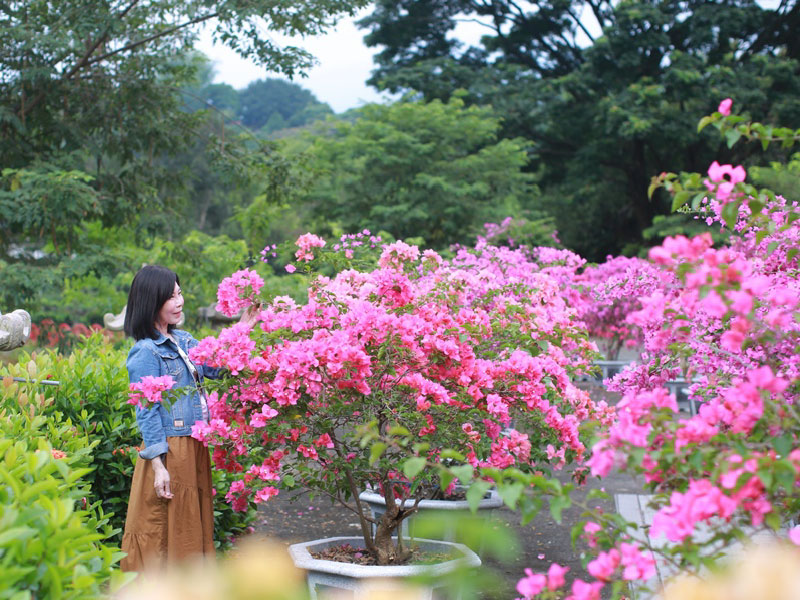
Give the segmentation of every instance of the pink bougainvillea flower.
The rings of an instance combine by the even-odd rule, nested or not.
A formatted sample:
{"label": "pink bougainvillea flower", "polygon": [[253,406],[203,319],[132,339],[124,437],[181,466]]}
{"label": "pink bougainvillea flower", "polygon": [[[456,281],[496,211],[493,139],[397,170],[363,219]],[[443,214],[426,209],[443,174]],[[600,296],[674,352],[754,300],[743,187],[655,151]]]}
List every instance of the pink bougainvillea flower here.
{"label": "pink bougainvillea flower", "polygon": [[613,547],[612,550],[600,552],[597,558],[587,564],[587,571],[594,577],[600,580],[605,581],[610,580],[616,569],[619,565],[621,560],[620,552]]}
{"label": "pink bougainvillea flower", "polygon": [[717,110],[724,116],[730,115],[731,110],[733,102],[732,98],[727,98],[722,100],[719,105]]}
{"label": "pink bougainvillea flower", "polygon": [[800,546],[800,524],[790,529],[788,533],[789,540],[795,545]]}
{"label": "pink bougainvillea flower", "polygon": [[708,170],[709,180],[706,180],[706,186],[710,191],[715,192],[717,200],[721,202],[725,202],[730,199],[734,186],[738,183],[743,182],[746,178],[746,171],[741,165],[734,167],[730,164],[720,165],[717,161],[713,161]]}
{"label": "pink bougainvillea flower", "polygon": [[530,568],[526,568],[525,571],[526,577],[519,580],[516,586],[517,591],[527,600],[532,598],[540,593],[544,589],[547,582],[545,575],[539,573],[534,574]]}
{"label": "pink bougainvillea flower", "polygon": [[160,403],[163,397],[162,393],[172,388],[176,382],[169,375],[156,377],[150,376],[144,376],[139,382],[131,383],[129,387],[129,396],[128,403],[138,406],[142,408],[147,408],[156,403]]}
{"label": "pink bougainvillea flower", "polygon": [[623,579],[628,581],[639,580],[646,581],[655,576],[655,561],[649,552],[643,552],[634,544],[624,542],[620,544],[620,550],[622,555],[623,575]]}
{"label": "pink bougainvillea flower", "polygon": [[587,583],[577,578],[573,583],[572,588],[572,595],[567,596],[565,600],[600,600],[600,593],[604,584],[601,582],[597,582]]}
{"label": "pink bougainvillea flower", "polygon": [[308,262],[314,259],[314,255],[311,248],[323,248],[326,244],[325,240],[315,234],[309,233],[299,236],[295,243],[299,248],[295,253],[296,259]]}
{"label": "pink bougainvillea flower", "polygon": [[548,570],[547,577],[547,588],[552,591],[562,587],[565,583],[565,574],[570,570],[569,567],[565,567],[561,566],[556,563],[552,563]]}
{"label": "pink bougainvillea flower", "polygon": [[64,451],[56,449],[52,449],[51,452],[53,458],[58,459],[62,459],[67,457],[67,455]]}
{"label": "pink bougainvillea flower", "polygon": [[215,309],[230,318],[240,311],[252,305],[264,284],[263,279],[253,270],[244,269],[234,273],[229,277],[223,279],[218,288],[217,294],[218,302]]}

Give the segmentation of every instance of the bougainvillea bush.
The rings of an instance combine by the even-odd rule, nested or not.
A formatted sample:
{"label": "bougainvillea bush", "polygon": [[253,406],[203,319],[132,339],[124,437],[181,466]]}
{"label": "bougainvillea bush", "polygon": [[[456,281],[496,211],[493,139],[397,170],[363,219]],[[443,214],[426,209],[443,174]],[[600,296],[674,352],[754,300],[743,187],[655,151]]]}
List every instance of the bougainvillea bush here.
{"label": "bougainvillea bush", "polygon": [[[698,577],[713,569],[732,547],[759,534],[800,543],[800,492],[800,412],[798,408],[800,353],[800,280],[798,276],[800,245],[800,205],[747,184],[745,168],[713,162],[706,174],[661,174],[652,187],[665,187],[674,194],[676,208],[688,202],[710,226],[727,228],[732,234],[727,245],[715,248],[709,233],[689,239],[678,235],[649,251],[650,264],[664,273],[660,283],[642,291],[639,309],[628,314],[628,321],[643,331],[644,362],[617,375],[609,386],[622,395],[612,425],[603,428],[587,462],[593,475],[605,478],[614,468],[641,476],[654,497],[651,504],[656,512],[648,532],[618,516],[588,511],[573,533],[589,546],[587,569],[595,581],[575,580],[570,592],[563,588],[563,578],[554,580],[547,574],[528,571],[517,587],[523,597],[598,599],[603,588],[615,597],[626,594],[625,582],[644,584],[655,575],[656,557],[668,571],[683,571]],[[700,125],[715,124],[732,144],[740,137],[761,142],[765,147],[776,141],[787,147],[800,140],[800,131],[766,127],[732,114],[729,99]],[[675,400],[663,387],[666,381],[683,376],[699,409],[695,415],[679,415]],[[571,500],[554,492],[553,499],[563,506]]]}
{"label": "bougainvillea bush", "polygon": [[591,338],[597,342],[601,352],[607,360],[617,360],[622,348],[639,348],[643,342],[643,332],[637,324],[628,319],[630,314],[641,309],[641,297],[648,295],[653,289],[664,284],[663,277],[671,277],[646,260],[635,257],[609,256],[604,263],[588,265],[570,282],[579,291],[580,296],[575,303],[581,319],[586,326]]}
{"label": "bougainvillea bush", "polygon": [[[639,298],[661,284],[664,273],[646,260],[635,257],[608,257],[604,263],[590,264],[579,255],[567,249],[553,247],[552,243],[558,244],[557,237],[553,234],[550,245],[539,246],[525,243],[526,238],[520,236],[518,229],[527,223],[508,218],[499,224],[485,223],[485,235],[478,237],[478,248],[490,244],[498,247],[512,249],[525,254],[528,260],[525,268],[533,268],[553,277],[560,285],[560,294],[570,307],[574,308],[577,316],[593,341],[598,345],[601,356],[608,360],[616,360],[622,348],[639,348],[642,342],[642,330],[627,319],[629,314],[641,308]],[[581,359],[586,354],[577,354]]]}
{"label": "bougainvillea bush", "polygon": [[[286,270],[309,272],[333,260],[340,270],[334,277],[311,276],[307,303],[301,304],[280,296],[265,305],[254,329],[240,323],[201,341],[191,354],[195,360],[227,369],[232,375],[210,393],[211,423],[195,427],[194,436],[214,446],[215,466],[239,474],[226,493],[235,506],[252,499],[262,503],[282,490],[307,489],[349,505],[361,523],[366,548],[382,564],[402,563],[408,556],[408,549],[390,538],[402,520],[415,511],[402,502],[422,500],[429,483],[445,491],[461,481],[471,481],[477,469],[543,471],[583,459],[586,449],[579,424],[589,419],[603,420],[610,410],[570,382],[575,370],[586,363],[594,348],[560,295],[558,283],[520,251],[485,246],[459,252],[453,261],[444,261],[437,253],[398,242],[383,247],[375,269],[344,268],[368,246],[351,237],[334,248],[311,233],[297,240],[296,262]],[[259,300],[260,282],[255,275],[238,273],[220,285],[221,307],[236,311]],[[389,499],[387,512],[376,522],[364,515],[357,495],[370,486]],[[490,484],[481,479],[467,496],[477,503]]]}

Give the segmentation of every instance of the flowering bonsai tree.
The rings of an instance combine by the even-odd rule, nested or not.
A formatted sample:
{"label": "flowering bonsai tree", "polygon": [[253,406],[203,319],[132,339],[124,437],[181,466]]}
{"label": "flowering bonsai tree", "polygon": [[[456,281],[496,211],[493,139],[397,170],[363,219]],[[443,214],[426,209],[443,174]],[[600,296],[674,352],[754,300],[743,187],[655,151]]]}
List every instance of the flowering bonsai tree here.
{"label": "flowering bonsai tree", "polygon": [[[383,246],[376,268],[356,270],[352,264],[369,264],[365,253],[379,241],[365,233],[346,237],[333,249],[313,233],[301,236],[290,272],[305,271],[311,275],[307,304],[298,304],[283,296],[266,303],[253,330],[240,323],[202,341],[192,352],[193,359],[225,368],[238,378],[223,379],[210,395],[211,423],[196,426],[194,437],[214,446],[215,466],[240,474],[226,494],[235,505],[265,501],[282,490],[305,489],[328,496],[351,509],[360,522],[366,548],[381,565],[401,563],[409,557],[408,547],[391,537],[403,520],[413,513],[428,484],[447,491],[459,480],[470,482],[478,469],[540,471],[582,459],[586,448],[579,425],[590,418],[602,419],[610,410],[570,383],[580,354],[588,356],[593,348],[559,293],[559,286],[521,251],[485,246],[460,250],[453,261],[444,261],[437,253],[398,242]],[[258,300],[262,282],[253,272],[240,272],[220,285],[221,309],[232,312]],[[358,494],[370,486],[388,499],[386,514],[374,520],[363,512]],[[490,485],[481,479],[467,494],[476,504]],[[332,277],[313,276],[313,267],[335,265],[340,271]]]}
{"label": "flowering bonsai tree", "polygon": [[[709,223],[728,228],[732,233],[729,244],[715,249],[709,233],[690,239],[677,235],[649,251],[650,262],[665,274],[658,284],[641,292],[641,307],[627,318],[644,332],[645,361],[615,376],[610,387],[622,394],[612,425],[603,428],[587,462],[592,474],[603,478],[615,468],[642,476],[651,492],[656,513],[649,531],[620,517],[589,510],[573,532],[590,546],[587,568],[595,581],[574,580],[569,599],[599,600],[601,589],[610,584],[614,598],[624,594],[624,582],[646,583],[655,575],[656,560],[673,571],[703,576],[733,544],[748,540],[759,531],[800,544],[800,496],[797,492],[800,481],[800,413],[797,409],[800,331],[800,285],[798,278],[800,246],[800,206],[747,183],[745,168],[713,162],[706,176],[698,174],[661,174],[652,187],[664,186],[674,193],[676,208],[688,202]],[[765,146],[777,141],[787,148],[800,139],[797,131],[762,126],[731,113],[731,100],[725,100],[715,114],[702,120],[701,127],[713,123],[733,143],[740,137],[758,140]],[[530,571],[517,587],[523,597],[562,598],[564,579]],[[662,384],[680,375],[691,381],[690,397],[700,405],[696,415],[682,416]],[[556,490],[551,497],[561,506],[572,501]]]}

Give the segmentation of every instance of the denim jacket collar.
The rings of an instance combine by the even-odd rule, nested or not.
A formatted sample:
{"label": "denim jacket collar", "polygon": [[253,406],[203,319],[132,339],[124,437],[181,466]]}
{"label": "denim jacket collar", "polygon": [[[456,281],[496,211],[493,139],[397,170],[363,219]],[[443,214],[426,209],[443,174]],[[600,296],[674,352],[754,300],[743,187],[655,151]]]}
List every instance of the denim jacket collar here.
{"label": "denim jacket collar", "polygon": [[[160,331],[156,330],[158,337],[152,340],[157,346],[161,346],[170,339],[165,336]],[[180,338],[181,340],[186,333],[181,330],[175,329],[170,333],[172,333],[176,343]]]}

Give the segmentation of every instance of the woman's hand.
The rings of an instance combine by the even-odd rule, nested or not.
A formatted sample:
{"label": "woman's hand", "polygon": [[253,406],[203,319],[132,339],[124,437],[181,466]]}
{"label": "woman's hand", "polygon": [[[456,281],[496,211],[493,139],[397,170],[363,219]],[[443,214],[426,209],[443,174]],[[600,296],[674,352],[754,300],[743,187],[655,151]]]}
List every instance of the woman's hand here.
{"label": "woman's hand", "polygon": [[250,305],[244,312],[241,317],[239,322],[247,325],[251,328],[255,325],[258,320],[259,315],[261,310],[261,303],[257,301],[257,303]]}
{"label": "woman's hand", "polygon": [[170,476],[160,457],[154,457],[151,461],[154,472],[154,485],[157,497],[167,500],[173,499],[173,495],[170,488]]}

